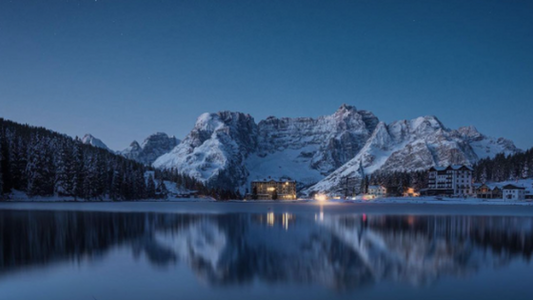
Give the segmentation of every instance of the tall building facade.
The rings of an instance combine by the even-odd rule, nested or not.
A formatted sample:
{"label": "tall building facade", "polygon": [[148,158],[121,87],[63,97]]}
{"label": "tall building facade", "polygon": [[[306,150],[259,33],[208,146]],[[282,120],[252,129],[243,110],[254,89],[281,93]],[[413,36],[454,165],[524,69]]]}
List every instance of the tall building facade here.
{"label": "tall building facade", "polygon": [[446,167],[433,167],[429,169],[428,187],[425,191],[426,194],[431,195],[465,196],[473,194],[472,174],[474,170],[470,167],[465,165],[451,165]]}
{"label": "tall building facade", "polygon": [[263,200],[296,200],[296,181],[289,180],[283,181],[270,180],[268,181],[253,181],[251,184],[251,188],[252,192],[251,197],[252,199]]}

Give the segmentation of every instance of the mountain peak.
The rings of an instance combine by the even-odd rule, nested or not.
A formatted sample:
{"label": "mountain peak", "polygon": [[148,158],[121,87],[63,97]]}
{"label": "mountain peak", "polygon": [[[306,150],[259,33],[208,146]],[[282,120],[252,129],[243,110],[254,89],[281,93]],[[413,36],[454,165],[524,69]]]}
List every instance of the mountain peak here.
{"label": "mountain peak", "polygon": [[129,147],[133,149],[136,149],[141,148],[139,143],[135,140],[134,141],[130,143]]}
{"label": "mountain peak", "polygon": [[357,111],[356,107],[351,105],[349,105],[345,103],[344,103],[338,108],[337,112],[344,112],[353,111]]}
{"label": "mountain peak", "polygon": [[81,140],[83,144],[92,145],[92,146],[107,150],[111,151],[101,140],[95,137],[91,134],[85,134],[83,138]]}
{"label": "mountain peak", "polygon": [[133,141],[128,148],[120,152],[121,155],[128,158],[147,165],[151,165],[158,157],[163,155],[169,152],[181,142],[173,136],[170,136],[165,133],[161,132],[156,132],[156,133],[149,135],[143,142],[141,146],[137,141]]}
{"label": "mountain peak", "polygon": [[481,136],[481,134],[477,129],[475,126],[469,125],[471,126],[464,126],[457,129],[458,132],[465,137],[476,138]]}
{"label": "mountain peak", "polygon": [[426,115],[428,116],[419,117],[412,120],[411,121],[411,125],[413,129],[424,130],[428,129],[426,128],[431,128],[436,130],[441,129],[446,129],[440,120],[435,116],[431,115]]}

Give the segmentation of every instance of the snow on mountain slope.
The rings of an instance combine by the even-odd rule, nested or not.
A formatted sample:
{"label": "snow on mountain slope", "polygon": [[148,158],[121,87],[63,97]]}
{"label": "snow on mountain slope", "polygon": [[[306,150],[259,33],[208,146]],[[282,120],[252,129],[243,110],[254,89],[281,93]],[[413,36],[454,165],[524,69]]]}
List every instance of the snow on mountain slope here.
{"label": "snow on mountain slope", "polygon": [[177,147],[157,159],[152,165],[157,168],[174,168],[199,180],[227,188],[240,188],[242,193],[252,180],[272,178],[290,178],[296,180],[306,193],[318,191],[336,191],[344,178],[357,178],[360,163],[368,174],[377,170],[404,171],[424,170],[436,165],[459,163],[471,164],[484,157],[491,157],[501,152],[509,154],[519,151],[512,142],[504,139],[493,139],[481,134],[473,127],[463,127],[456,130],[448,129],[434,116],[421,117],[411,120],[403,120],[385,124],[370,112],[343,104],[334,114],[315,118],[282,118],[270,117],[256,124],[251,116],[236,112],[207,113],[200,116],[191,132]]}
{"label": "snow on mountain slope", "polygon": [[135,141],[132,142],[129,147],[119,152],[122,155],[127,158],[135,160],[139,162],[147,165],[151,165],[158,157],[167,153],[173,149],[180,141],[173,136],[169,136],[164,133],[158,132],[147,137],[141,145]]}
{"label": "snow on mountain slope", "polygon": [[101,148],[112,152],[113,151],[109,149],[100,139],[96,138],[90,134],[85,134],[83,138],[81,140],[83,144],[86,144],[91,145],[95,147]]}
{"label": "snow on mountain slope", "polygon": [[424,170],[434,166],[442,166],[452,164],[472,164],[481,158],[492,157],[501,152],[508,153],[515,153],[519,151],[512,142],[504,139],[495,140],[481,134],[473,127],[463,127],[457,130],[447,129],[434,115],[408,120],[397,121],[387,125],[380,123],[376,130],[363,149],[350,161],[313,186],[302,192],[307,195],[313,192],[324,192],[333,193],[338,192],[342,189],[342,185],[346,178],[360,178],[359,170],[361,163],[367,175],[377,170],[396,171],[411,171]]}
{"label": "snow on mountain slope", "polygon": [[248,174],[245,165],[246,157],[257,148],[257,126],[251,116],[241,113],[224,111],[219,113],[203,114],[199,117],[193,129],[181,143],[170,152],[158,158],[152,165],[157,168],[176,168],[181,172],[203,181],[207,181],[222,186],[236,187],[245,184]]}
{"label": "snow on mountain slope", "polygon": [[318,171],[324,175],[336,169],[356,155],[363,146],[374,130],[379,121],[372,113],[363,110],[359,111],[354,107],[343,104],[333,115],[324,116],[316,118],[280,118],[270,117],[258,124],[259,130],[258,145],[259,143],[258,155],[266,157],[270,154],[288,152],[301,151],[298,157],[298,161],[307,167]]}
{"label": "snow on mountain slope", "polygon": [[297,179],[299,186],[308,186],[321,180],[325,176],[317,170],[311,167],[309,158],[302,157],[301,153],[313,151],[310,146],[302,149],[286,149],[283,151],[277,151],[264,156],[261,156],[255,153],[251,154],[246,161],[246,168],[249,172],[247,186],[250,186],[252,180],[266,180],[269,176],[273,178],[286,178]]}
{"label": "snow on mountain slope", "polygon": [[251,180],[263,179],[269,176],[278,178],[289,177],[296,180],[304,187],[316,182],[346,162],[358,152],[375,128],[378,120],[372,113],[365,111],[357,111],[355,107],[343,105],[332,115],[315,118],[280,118],[270,117],[256,124],[250,116],[239,113],[223,112],[216,114],[204,114],[199,117],[194,128],[181,144],[171,152],[157,159],[153,166],[159,168],[175,168],[200,180],[214,182],[221,185],[229,183],[244,190]]}
{"label": "snow on mountain slope", "polygon": [[494,139],[486,136],[478,132],[474,126],[468,126],[466,127],[461,127],[457,129],[457,133],[464,139],[468,142],[479,159],[485,158],[492,157],[499,153],[503,153],[507,155],[513,154],[520,151],[514,144],[512,141],[502,138]]}

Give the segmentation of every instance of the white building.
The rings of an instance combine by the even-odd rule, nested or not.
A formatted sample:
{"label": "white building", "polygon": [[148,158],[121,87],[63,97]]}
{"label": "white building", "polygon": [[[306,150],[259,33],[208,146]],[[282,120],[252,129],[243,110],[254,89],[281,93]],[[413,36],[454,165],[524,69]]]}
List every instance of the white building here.
{"label": "white building", "polygon": [[382,197],[386,196],[387,192],[387,189],[383,186],[379,185],[372,185],[368,186],[368,195],[370,195],[374,197],[375,198]]}
{"label": "white building", "polygon": [[503,199],[506,200],[524,200],[526,192],[524,187],[518,186],[512,184],[508,184],[503,187]]}
{"label": "white building", "polygon": [[461,196],[465,196],[473,194],[472,175],[473,170],[471,167],[464,165],[451,165],[447,167],[433,167],[429,169],[428,188],[424,191],[429,195],[440,195]]}

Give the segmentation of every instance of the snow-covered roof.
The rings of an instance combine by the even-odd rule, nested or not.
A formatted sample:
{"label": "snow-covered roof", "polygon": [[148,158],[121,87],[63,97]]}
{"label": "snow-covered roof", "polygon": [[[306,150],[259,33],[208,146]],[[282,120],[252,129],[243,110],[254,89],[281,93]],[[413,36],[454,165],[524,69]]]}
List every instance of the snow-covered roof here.
{"label": "snow-covered roof", "polygon": [[492,182],[484,183],[493,190],[496,187],[503,189],[505,186],[510,185],[525,189],[527,194],[528,193],[533,194],[533,179],[521,179],[517,180],[510,180],[502,182]]}
{"label": "snow-covered roof", "polygon": [[377,189],[381,188],[385,189],[386,188],[380,185],[371,185],[367,187],[370,189]]}
{"label": "snow-covered roof", "polygon": [[469,169],[469,170],[473,171],[473,168],[469,166],[460,164],[454,164],[456,165],[451,165],[450,167],[455,170],[458,170],[464,167],[465,168]]}
{"label": "snow-covered roof", "polygon": [[261,183],[278,182],[292,182],[296,183],[296,181],[295,180],[285,179],[279,179],[281,180],[274,179],[270,178],[272,179],[256,180],[252,181],[252,183]]}
{"label": "snow-covered roof", "polygon": [[503,185],[503,189],[516,189],[525,190],[525,187],[516,185],[514,184],[508,184],[504,186]]}
{"label": "snow-covered roof", "polygon": [[432,167],[430,170],[432,169],[436,171],[444,171],[450,169],[455,170],[459,170],[463,168],[465,168],[471,171],[473,171],[473,168],[467,165],[455,164],[454,165],[450,165],[445,167],[439,166]]}
{"label": "snow-covered roof", "polygon": [[483,184],[479,183],[475,183],[474,186],[477,189],[481,188],[485,186],[490,190],[492,191],[497,188],[500,189],[502,187],[496,184],[489,184],[487,183]]}
{"label": "snow-covered roof", "polygon": [[443,171],[447,169],[449,167],[434,167],[432,168],[436,171]]}

